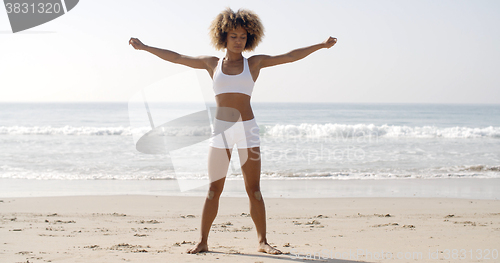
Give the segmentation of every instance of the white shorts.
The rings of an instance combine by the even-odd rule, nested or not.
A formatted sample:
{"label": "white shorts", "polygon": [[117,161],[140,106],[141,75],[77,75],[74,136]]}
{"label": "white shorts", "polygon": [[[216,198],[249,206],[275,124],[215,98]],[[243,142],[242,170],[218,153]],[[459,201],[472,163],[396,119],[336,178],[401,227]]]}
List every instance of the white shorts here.
{"label": "white shorts", "polygon": [[238,149],[245,148],[251,148],[260,146],[259,127],[254,119],[243,121],[231,122],[215,119],[214,127],[212,131],[211,137],[209,141],[209,145],[216,148],[227,149],[232,149],[236,143]]}

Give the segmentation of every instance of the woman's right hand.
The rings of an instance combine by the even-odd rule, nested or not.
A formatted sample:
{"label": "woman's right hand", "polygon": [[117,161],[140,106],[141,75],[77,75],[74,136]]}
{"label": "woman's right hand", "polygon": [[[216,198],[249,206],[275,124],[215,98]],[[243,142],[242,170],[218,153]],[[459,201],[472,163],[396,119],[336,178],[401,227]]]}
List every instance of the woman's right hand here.
{"label": "woman's right hand", "polygon": [[131,45],[137,50],[144,50],[146,46],[146,45],[143,44],[139,39],[135,38],[130,38],[129,43],[129,45]]}

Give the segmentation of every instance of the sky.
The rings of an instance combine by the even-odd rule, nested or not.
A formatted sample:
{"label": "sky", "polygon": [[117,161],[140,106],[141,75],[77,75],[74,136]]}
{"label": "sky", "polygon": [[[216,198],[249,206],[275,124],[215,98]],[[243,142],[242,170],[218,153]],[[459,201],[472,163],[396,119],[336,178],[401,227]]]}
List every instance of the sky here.
{"label": "sky", "polygon": [[[68,13],[52,21],[22,32],[12,33],[5,7],[0,9],[0,102],[126,102],[141,89],[175,75],[192,69],[165,61],[149,53],[133,49],[128,43],[129,37],[137,37],[145,44],[192,56],[207,55],[223,57],[225,52],[216,50],[209,44],[208,27],[215,16],[227,7],[250,9],[259,15],[265,27],[265,37],[255,51],[243,53],[247,57],[257,54],[277,55],[299,48],[319,43],[331,36],[339,40],[333,48],[320,50],[299,61],[293,63],[262,69],[255,86],[252,98],[252,102],[323,102],[348,103],[500,103],[500,1],[472,0],[412,0],[354,1],[348,0],[288,1],[163,1],[145,0],[139,1],[83,0]],[[180,98],[190,98],[184,89],[177,89],[174,95]],[[198,70],[206,78],[210,79],[205,70]],[[209,82],[201,89],[212,90]]]}

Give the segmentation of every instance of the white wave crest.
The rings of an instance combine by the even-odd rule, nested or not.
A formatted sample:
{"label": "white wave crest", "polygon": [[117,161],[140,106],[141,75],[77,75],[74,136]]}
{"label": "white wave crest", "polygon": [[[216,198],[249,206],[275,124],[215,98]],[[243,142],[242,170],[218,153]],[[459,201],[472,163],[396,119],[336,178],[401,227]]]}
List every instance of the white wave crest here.
{"label": "white wave crest", "polygon": [[42,126],[0,126],[0,134],[19,135],[131,135],[132,133],[130,127],[84,127],[86,126],[80,127],[66,126],[62,127]]}
{"label": "white wave crest", "polygon": [[[149,127],[134,128],[121,126],[117,127],[82,127],[66,126],[62,127],[42,126],[0,126],[0,134],[11,135],[70,135],[77,136],[81,135],[104,136],[130,136],[134,134],[144,134],[151,130]],[[176,127],[159,130],[154,135],[177,136],[195,136],[210,135],[211,131],[209,127]]]}
{"label": "white wave crest", "polygon": [[[324,124],[312,124],[304,123],[299,125],[289,125],[281,124],[261,126],[261,136],[266,137],[279,137],[334,138],[373,137],[399,137],[422,138],[500,138],[500,127],[487,127],[481,128],[475,127],[457,127],[441,128],[433,126],[424,126],[418,127],[387,125],[383,125],[377,126],[373,124],[334,124],[330,123]],[[79,127],[71,126],[58,127],[46,126],[0,126],[0,134],[9,135],[66,135],[123,136],[130,136],[137,133],[144,134],[150,130],[150,127],[134,128],[122,126],[114,127],[95,127],[83,126]],[[167,136],[201,136],[210,134],[210,130],[207,126],[202,128],[193,126],[194,127],[176,128],[170,128],[158,132],[162,133]]]}
{"label": "white wave crest", "polygon": [[440,128],[433,126],[412,127],[406,126],[383,125],[379,126],[372,124],[357,124],[353,125],[343,124],[310,124],[305,123],[298,125],[286,125],[282,124],[270,125],[265,125],[263,130],[263,136],[276,137],[309,137],[313,138],[320,137],[346,138],[357,137],[403,137],[426,138],[480,138],[485,137],[496,138],[500,138],[500,127],[471,128],[467,127],[460,127]]}

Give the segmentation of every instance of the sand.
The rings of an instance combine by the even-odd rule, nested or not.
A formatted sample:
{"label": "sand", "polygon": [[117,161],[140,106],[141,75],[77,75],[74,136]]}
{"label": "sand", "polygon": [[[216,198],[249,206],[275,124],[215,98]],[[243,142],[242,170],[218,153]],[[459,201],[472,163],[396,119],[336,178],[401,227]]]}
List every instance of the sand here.
{"label": "sand", "polygon": [[288,254],[272,255],[257,252],[257,237],[254,225],[248,213],[248,198],[222,197],[218,216],[213,225],[209,240],[209,248],[211,252],[192,255],[185,252],[199,240],[200,215],[204,197],[193,197],[139,196],[89,196],[53,197],[0,198],[0,262],[238,262],[322,262],[499,262],[500,238],[500,200],[473,200],[442,198],[307,198],[300,199],[265,198],[267,213],[268,242]]}

